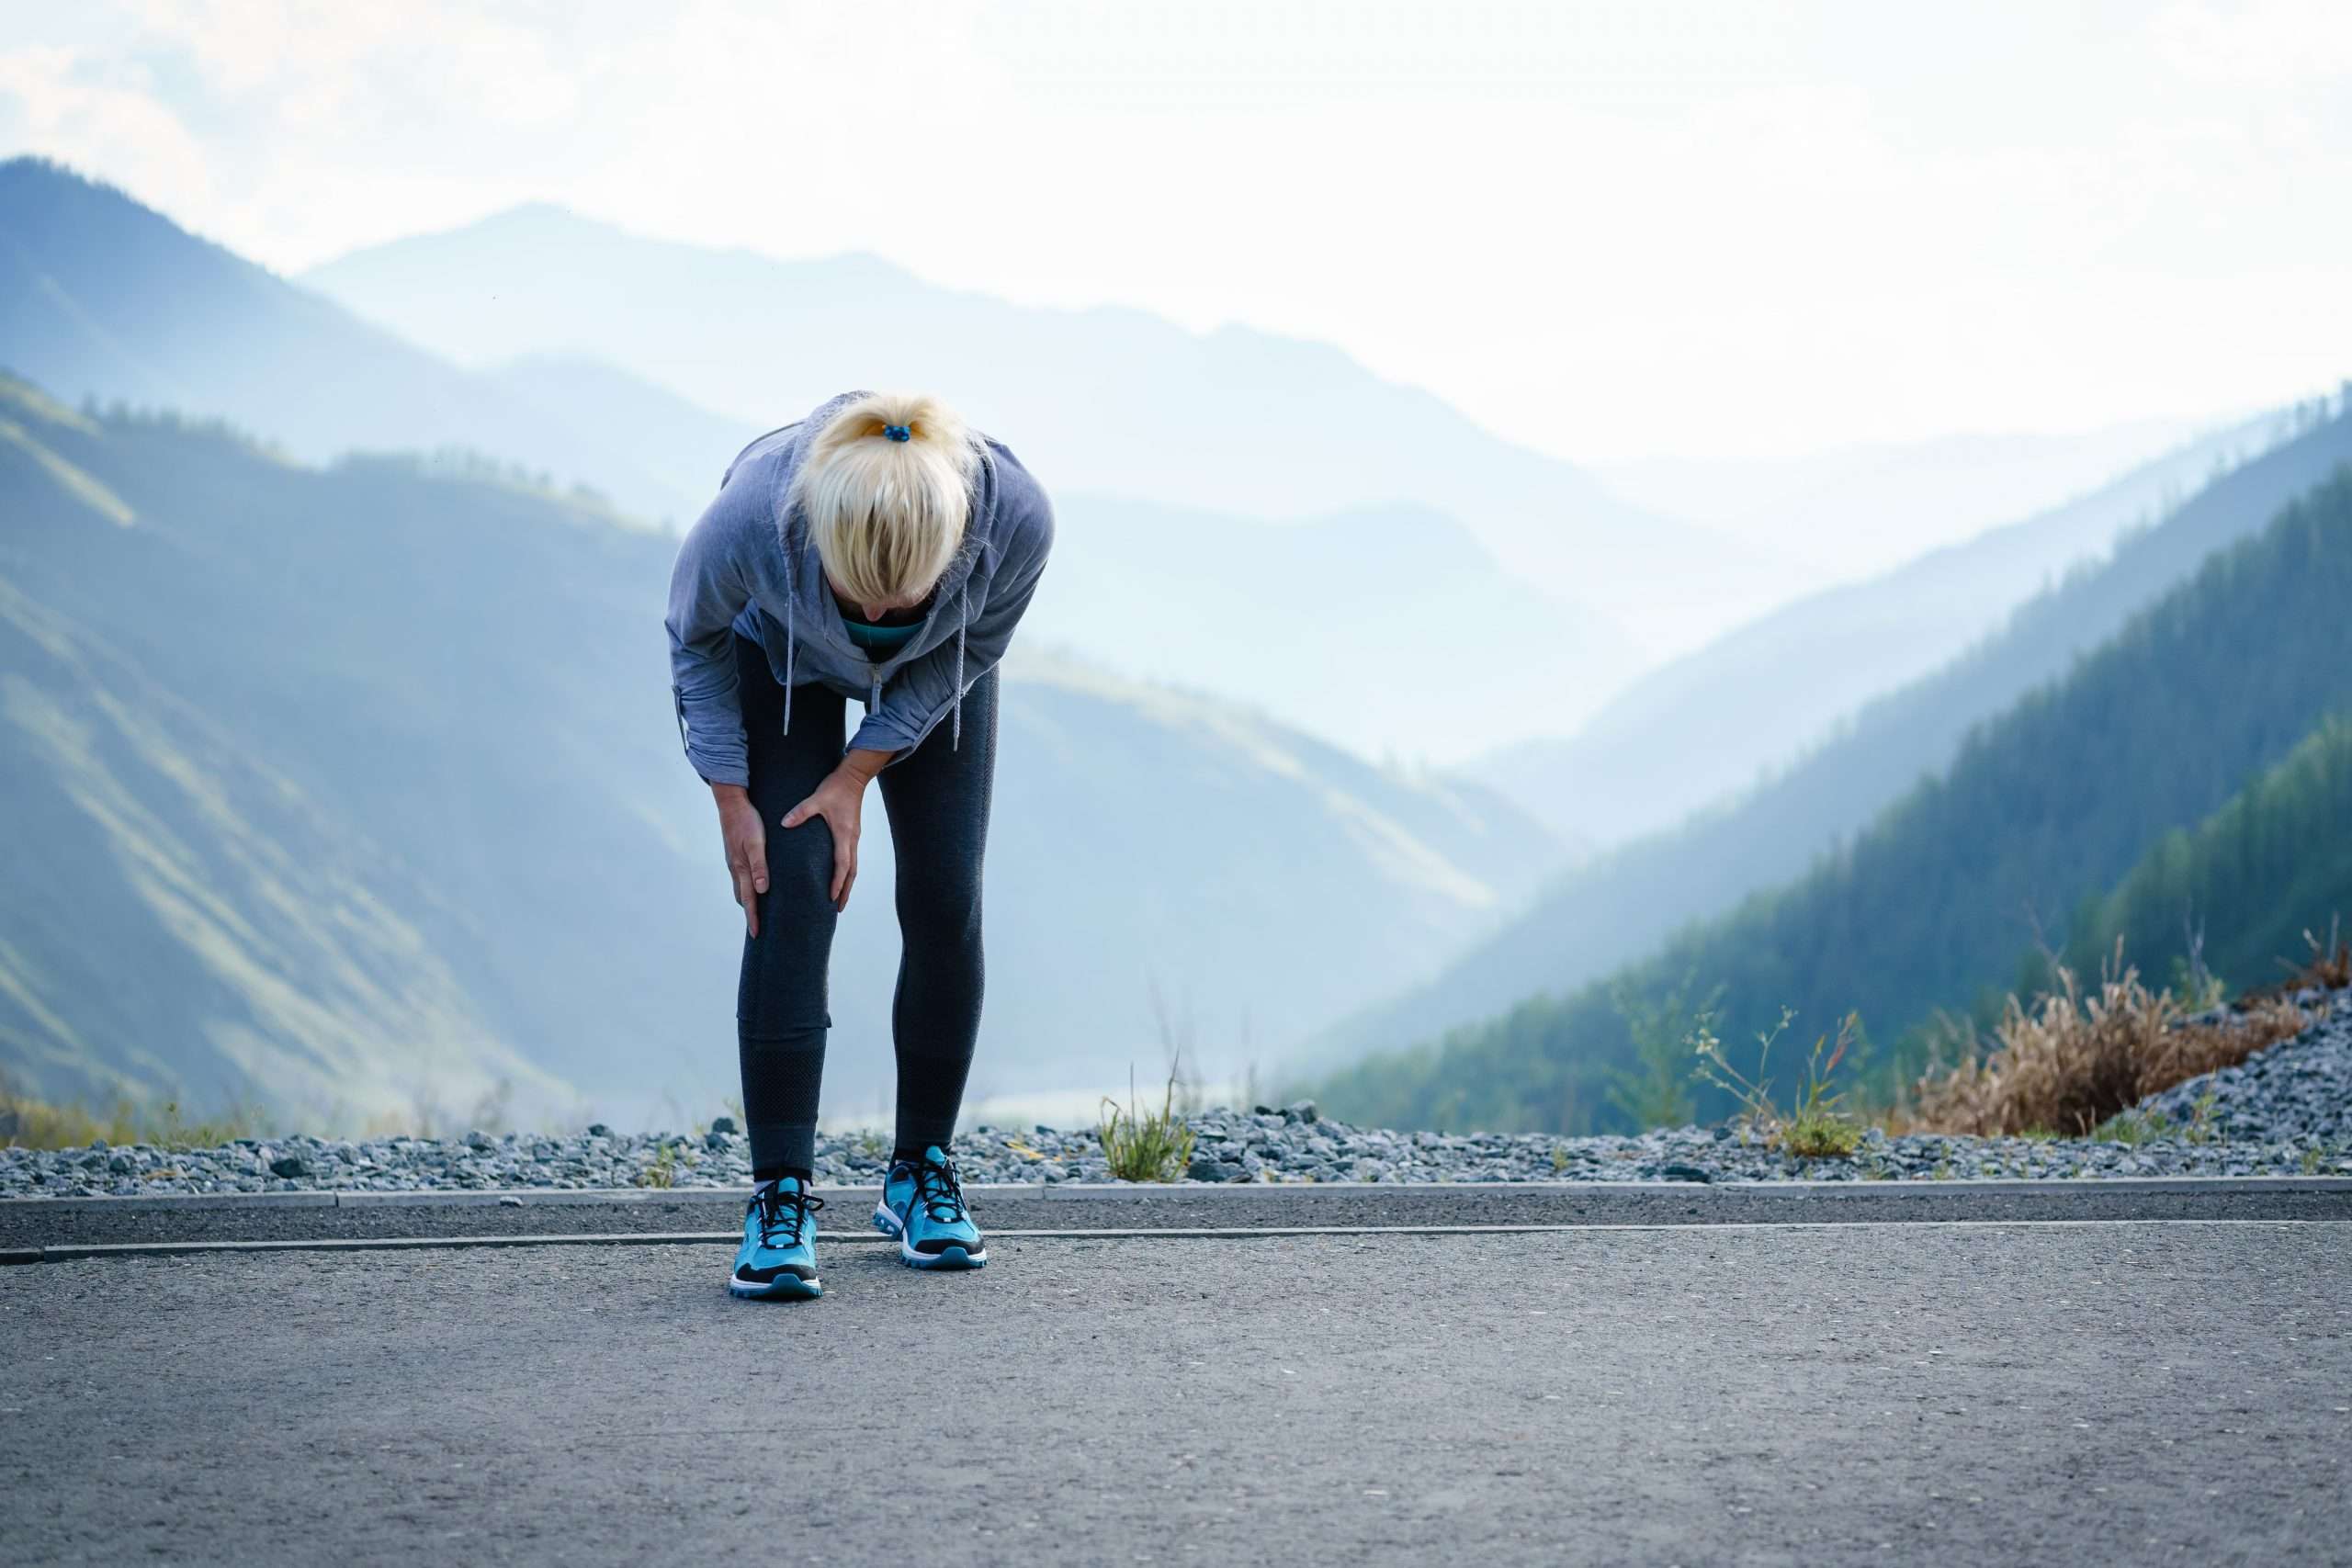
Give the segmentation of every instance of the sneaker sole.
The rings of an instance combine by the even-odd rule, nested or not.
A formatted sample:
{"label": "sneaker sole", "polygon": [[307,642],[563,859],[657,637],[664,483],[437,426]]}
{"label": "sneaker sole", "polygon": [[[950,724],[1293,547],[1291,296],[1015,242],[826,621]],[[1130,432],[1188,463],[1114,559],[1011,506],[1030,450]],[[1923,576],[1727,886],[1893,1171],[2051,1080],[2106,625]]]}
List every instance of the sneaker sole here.
{"label": "sneaker sole", "polygon": [[821,1281],[815,1279],[804,1280],[793,1275],[781,1275],[775,1280],[764,1284],[739,1280],[730,1274],[729,1284],[729,1292],[740,1299],[753,1300],[788,1299],[795,1300],[812,1300],[822,1296]]}
{"label": "sneaker sole", "polygon": [[919,1253],[910,1248],[901,1235],[899,1251],[901,1261],[910,1268],[927,1271],[957,1271],[981,1269],[987,1264],[988,1257],[984,1246],[979,1251],[967,1253],[963,1247],[952,1245],[938,1254]]}
{"label": "sneaker sole", "polygon": [[908,1243],[902,1224],[887,1204],[878,1203],[870,1222],[876,1230],[899,1240],[900,1260],[909,1267],[923,1270],[955,1271],[978,1269],[987,1266],[988,1257],[984,1245],[978,1252],[970,1252],[959,1246],[952,1246],[937,1255],[917,1252]]}

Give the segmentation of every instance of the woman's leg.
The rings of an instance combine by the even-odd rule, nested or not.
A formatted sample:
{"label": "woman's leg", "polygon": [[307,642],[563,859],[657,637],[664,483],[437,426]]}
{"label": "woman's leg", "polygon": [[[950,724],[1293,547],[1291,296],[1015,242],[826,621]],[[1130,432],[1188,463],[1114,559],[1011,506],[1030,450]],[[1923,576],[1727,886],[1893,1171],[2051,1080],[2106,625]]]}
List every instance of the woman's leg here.
{"label": "woman's leg", "polygon": [[838,764],[844,743],[844,698],[819,685],[800,686],[794,694],[792,731],[783,734],[783,693],[760,646],[737,639],[741,696],[749,745],[750,796],[766,826],[769,890],[758,897],[758,936],[745,938],[738,998],[739,1047],[745,1117],[755,1180],[813,1166],[816,1120],[829,1017],[827,972],[837,914],[829,894],[833,857],[831,829],[821,818],[787,830],[778,824]]}
{"label": "woman's leg", "polygon": [[897,1067],[897,1151],[912,1156],[933,1144],[946,1149],[952,1139],[977,1039],[983,993],[981,886],[996,743],[999,679],[993,669],[969,688],[964,702],[960,745],[952,748],[946,725],[934,729],[912,753],[878,775],[896,861],[896,905],[902,935],[902,954],[892,1016]]}

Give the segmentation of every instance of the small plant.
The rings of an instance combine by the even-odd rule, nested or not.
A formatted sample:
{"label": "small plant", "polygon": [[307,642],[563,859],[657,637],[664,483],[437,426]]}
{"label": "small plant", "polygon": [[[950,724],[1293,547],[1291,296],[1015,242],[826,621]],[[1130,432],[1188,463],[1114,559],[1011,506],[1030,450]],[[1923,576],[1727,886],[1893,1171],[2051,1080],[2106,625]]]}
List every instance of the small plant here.
{"label": "small plant", "polygon": [[2308,929],[2303,934],[2313,953],[2304,973],[2311,984],[2332,990],[2352,989],[2352,943],[2342,939],[2340,917],[2332,918],[2328,941],[2324,944],[2312,937]]}
{"label": "small plant", "polygon": [[2094,1130],[2091,1135],[2098,1140],[2115,1143],[2136,1148],[2146,1143],[2165,1138],[2171,1131],[2170,1122],[2160,1111],[2132,1110],[2118,1113]]}
{"label": "small plant", "polygon": [[2320,1146],[2314,1145],[2306,1147],[2301,1151],[2299,1160],[2300,1172],[2306,1176],[2314,1176],[2321,1173],[2325,1154]]}
{"label": "small plant", "polygon": [[1556,1174],[1565,1170],[1570,1161],[1566,1145],[1555,1144],[1551,1152],[1551,1168]]}
{"label": "small plant", "polygon": [[1758,1066],[1753,1078],[1734,1067],[1704,1017],[1687,1041],[1700,1063],[1693,1074],[1732,1095],[1742,1107],[1736,1118],[1743,1144],[1754,1140],[1803,1158],[1849,1157],[1859,1146],[1863,1130],[1860,1122],[1839,1108],[1844,1093],[1829,1089],[1835,1073],[1860,1035],[1860,1014],[1849,1012],[1834,1036],[1819,1036],[1808,1058],[1804,1086],[1785,1117],[1778,1110],[1766,1072],[1770,1052],[1795,1017],[1793,1010],[1783,1008],[1780,1020],[1769,1030],[1759,1032]]}
{"label": "small plant", "polygon": [[2210,971],[2204,960],[2205,928],[2202,922],[2184,914],[2185,953],[2174,957],[2172,993],[2185,1011],[2204,1011],[2222,1003],[2228,989],[2222,980]]}
{"label": "small plant", "polygon": [[2342,936],[2341,915],[2332,918],[2327,939],[2324,942],[2308,929],[2301,932],[2310,955],[2301,964],[2281,957],[2278,962],[2290,972],[2286,980],[2256,996],[2290,996],[2307,989],[2335,991],[2352,987],[2352,942]]}
{"label": "small plant", "polygon": [[2216,1141],[2217,1132],[2212,1123],[2212,1115],[2218,1098],[2217,1089],[2209,1086],[2191,1105],[2189,1119],[2183,1132],[2185,1140],[2194,1145],[2204,1145]]}
{"label": "small plant", "polygon": [[1176,1107],[1177,1075],[1171,1070],[1159,1112],[1147,1114],[1138,1108],[1131,1072],[1129,1106],[1123,1111],[1109,1096],[1102,1097],[1099,1136],[1110,1174],[1118,1180],[1166,1183],[1180,1179],[1188,1166],[1194,1145],[1194,1134]]}
{"label": "small plant", "polygon": [[1693,1114],[1682,1047],[1709,1028],[1723,987],[1717,986],[1693,1010],[1684,999],[1694,977],[1687,976],[1660,1000],[1651,1001],[1623,984],[1611,991],[1611,1003],[1626,1024],[1640,1071],[1614,1070],[1607,1093],[1610,1101],[1641,1129],[1686,1125]]}
{"label": "small plant", "polygon": [[1846,1158],[1851,1156],[1859,1145],[1862,1131],[1859,1124],[1842,1112],[1826,1109],[1801,1111],[1781,1128],[1779,1146],[1789,1153],[1806,1158]]}
{"label": "small plant", "polygon": [[675,1145],[665,1142],[658,1146],[651,1160],[636,1174],[635,1184],[642,1189],[669,1190],[674,1187],[678,1176],[679,1157]]}

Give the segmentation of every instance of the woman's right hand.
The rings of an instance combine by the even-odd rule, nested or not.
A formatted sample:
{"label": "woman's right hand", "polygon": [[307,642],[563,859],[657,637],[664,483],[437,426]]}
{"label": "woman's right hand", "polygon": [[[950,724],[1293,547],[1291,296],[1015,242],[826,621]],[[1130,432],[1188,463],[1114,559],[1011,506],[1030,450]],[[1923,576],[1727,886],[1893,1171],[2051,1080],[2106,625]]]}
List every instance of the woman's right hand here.
{"label": "woman's right hand", "polygon": [[769,886],[763,822],[743,786],[714,783],[711,787],[718,812],[727,863],[732,881],[735,899],[744,913],[748,937],[758,937],[757,896],[767,892]]}

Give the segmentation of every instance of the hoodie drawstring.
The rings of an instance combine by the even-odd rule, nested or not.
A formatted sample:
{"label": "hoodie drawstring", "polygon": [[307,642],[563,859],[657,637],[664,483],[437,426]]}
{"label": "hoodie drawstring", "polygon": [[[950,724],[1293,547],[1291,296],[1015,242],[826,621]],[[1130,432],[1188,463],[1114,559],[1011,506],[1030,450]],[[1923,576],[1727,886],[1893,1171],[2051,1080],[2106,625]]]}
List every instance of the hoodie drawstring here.
{"label": "hoodie drawstring", "polygon": [[[960,590],[954,694],[951,723],[951,750],[960,750],[961,711],[966,690],[966,661],[969,618],[969,581]],[[787,563],[786,612],[786,653],[784,682],[783,733],[788,737],[791,720],[793,682],[797,650],[796,622],[796,595],[790,583],[790,568]],[[876,668],[870,680],[867,711],[871,714],[880,706],[881,684]],[[684,716],[682,697],[678,708],[683,738]]]}
{"label": "hoodie drawstring", "polygon": [[960,595],[960,614],[957,636],[956,673],[955,677],[956,692],[951,726],[951,750],[960,750],[960,728],[961,711],[965,692],[966,643],[969,619],[969,591],[967,579]]}

